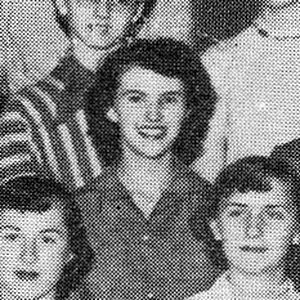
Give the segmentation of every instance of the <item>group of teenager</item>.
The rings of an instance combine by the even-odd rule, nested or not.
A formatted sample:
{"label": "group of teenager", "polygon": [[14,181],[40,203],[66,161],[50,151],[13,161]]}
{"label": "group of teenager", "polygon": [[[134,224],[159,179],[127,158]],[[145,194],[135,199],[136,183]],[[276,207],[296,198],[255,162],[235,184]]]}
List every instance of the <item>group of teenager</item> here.
{"label": "group of teenager", "polygon": [[300,299],[299,284],[300,200],[300,132],[297,75],[298,71],[296,46],[300,38],[300,2],[291,0],[266,0],[259,18],[247,29],[232,39],[214,45],[202,56],[186,44],[169,38],[139,39],[135,37],[154,9],[157,0],[53,0],[57,22],[73,44],[55,69],[40,81],[22,88],[9,96],[0,118],[0,299],[44,300],[65,299],[188,299],[192,300]]}

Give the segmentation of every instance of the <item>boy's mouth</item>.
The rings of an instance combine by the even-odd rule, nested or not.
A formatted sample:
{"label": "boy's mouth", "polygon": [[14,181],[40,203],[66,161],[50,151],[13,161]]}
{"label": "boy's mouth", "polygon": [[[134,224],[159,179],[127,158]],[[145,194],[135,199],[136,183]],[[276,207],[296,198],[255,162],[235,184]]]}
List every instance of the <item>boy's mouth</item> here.
{"label": "boy's mouth", "polygon": [[39,275],[39,273],[34,271],[18,270],[19,271],[15,271],[15,274],[19,279],[24,280],[29,280],[27,281],[35,280]]}
{"label": "boy's mouth", "polygon": [[252,246],[243,246],[239,248],[244,252],[260,253],[263,253],[267,251],[267,248],[266,247]]}

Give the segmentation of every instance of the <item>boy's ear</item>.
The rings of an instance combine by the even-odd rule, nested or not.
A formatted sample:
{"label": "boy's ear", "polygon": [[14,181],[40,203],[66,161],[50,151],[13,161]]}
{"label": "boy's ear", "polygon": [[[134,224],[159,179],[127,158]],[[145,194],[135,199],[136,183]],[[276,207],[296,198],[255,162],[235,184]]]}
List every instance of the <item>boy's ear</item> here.
{"label": "boy's ear", "polygon": [[219,241],[222,240],[222,236],[220,228],[220,225],[218,220],[213,220],[211,221],[210,221],[209,225],[215,239],[215,240]]}
{"label": "boy's ear", "polygon": [[118,115],[114,107],[112,107],[107,111],[106,116],[109,120],[115,123],[117,123],[119,119],[118,116]]}
{"label": "boy's ear", "polygon": [[60,14],[64,16],[66,16],[68,12],[68,8],[66,0],[54,0],[56,4],[57,8],[58,9]]}

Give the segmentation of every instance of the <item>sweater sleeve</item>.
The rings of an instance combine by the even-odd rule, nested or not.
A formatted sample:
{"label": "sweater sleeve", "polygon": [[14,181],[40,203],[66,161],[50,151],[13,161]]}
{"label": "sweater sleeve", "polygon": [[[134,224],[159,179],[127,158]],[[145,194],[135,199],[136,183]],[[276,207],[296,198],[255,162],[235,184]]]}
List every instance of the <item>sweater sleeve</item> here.
{"label": "sweater sleeve", "polygon": [[30,101],[27,99],[23,99],[19,96],[15,95],[6,106],[0,117],[0,182],[24,174],[41,172],[43,163],[43,156],[40,148],[39,147],[39,138],[37,129],[32,119],[26,110],[24,104],[31,105]]}

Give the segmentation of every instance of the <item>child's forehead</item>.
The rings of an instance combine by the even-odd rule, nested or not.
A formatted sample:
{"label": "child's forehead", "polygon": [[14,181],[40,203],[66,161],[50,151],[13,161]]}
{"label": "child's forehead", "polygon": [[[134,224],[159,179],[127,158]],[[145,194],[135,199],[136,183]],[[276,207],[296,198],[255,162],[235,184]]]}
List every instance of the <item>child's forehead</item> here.
{"label": "child's forehead", "polygon": [[281,182],[277,180],[273,180],[271,184],[271,189],[267,191],[248,191],[244,193],[236,191],[230,196],[226,199],[223,199],[222,204],[223,207],[227,207],[233,205],[238,205],[252,207],[280,206],[288,206],[294,204],[288,192],[289,188]]}
{"label": "child's forehead", "polygon": [[[94,4],[100,4],[104,2],[108,3],[109,4],[119,3],[125,5],[129,7],[137,5],[140,5],[144,3],[144,1],[136,0],[67,0],[67,3],[71,3],[74,5]],[[54,0],[57,1],[59,0]]]}
{"label": "child's forehead", "polygon": [[146,83],[155,82],[157,83],[156,88],[157,88],[161,85],[165,85],[165,88],[171,91],[173,90],[184,89],[185,85],[182,79],[177,76],[166,75],[159,71],[155,69],[150,67],[146,67],[137,63],[138,64],[132,64],[124,66],[123,70],[120,75],[119,79],[120,87],[130,87],[135,85],[139,86],[146,81]]}
{"label": "child's forehead", "polygon": [[51,228],[61,227],[65,227],[64,215],[63,210],[59,205],[55,205],[44,211],[21,210],[15,209],[4,209],[0,211],[0,229],[7,226],[11,226],[16,228],[20,228],[35,230],[41,230]]}

